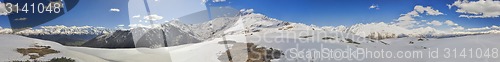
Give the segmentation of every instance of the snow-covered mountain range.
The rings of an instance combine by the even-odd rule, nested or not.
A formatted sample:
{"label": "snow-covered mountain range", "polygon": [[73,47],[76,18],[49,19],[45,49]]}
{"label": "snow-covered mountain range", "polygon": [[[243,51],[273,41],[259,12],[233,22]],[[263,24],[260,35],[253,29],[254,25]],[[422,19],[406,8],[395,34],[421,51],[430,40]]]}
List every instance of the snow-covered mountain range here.
{"label": "snow-covered mountain range", "polygon": [[71,35],[88,34],[93,34],[97,35],[102,34],[106,34],[111,32],[114,30],[107,29],[103,27],[84,26],[68,26],[60,25],[56,25],[54,26],[42,26],[39,28],[31,28],[17,32],[13,32],[13,30],[9,28],[0,28],[0,34],[9,34],[26,35]]}
{"label": "snow-covered mountain range", "polygon": [[197,43],[203,41],[196,36],[194,36],[194,33],[190,31],[189,27],[183,26],[185,25],[175,24],[178,23],[174,21],[169,23],[161,25],[160,27],[147,28],[143,27],[134,27],[133,29],[125,30],[118,30],[110,34],[106,34],[98,36],[81,45],[87,47],[108,48],[131,48],[142,47],[155,48],[160,47],[175,46],[184,44]]}
{"label": "snow-covered mountain range", "polygon": [[429,38],[444,38],[461,36],[472,35],[485,34],[489,34],[500,33],[500,29],[494,29],[486,31],[445,31],[436,29],[432,27],[426,26],[428,27],[422,27],[410,29],[411,28],[404,28],[393,24],[389,24],[382,22],[378,22],[380,23],[357,24],[350,27],[341,26],[335,27],[331,27],[325,26],[327,27],[320,27],[322,28],[329,31],[338,31],[342,32],[351,33],[359,36],[378,40],[390,38],[409,37]]}
{"label": "snow-covered mountain range", "polygon": [[107,29],[103,27],[83,26],[68,26],[60,25],[56,25],[54,26],[42,26],[38,28],[32,28],[24,30],[17,32],[13,32],[13,30],[9,28],[0,28],[0,34],[13,34],[20,35],[28,37],[46,40],[54,41],[64,45],[74,46],[78,46],[83,43],[97,36],[110,33],[114,31],[111,29]]}
{"label": "snow-covered mountain range", "polygon": [[[401,27],[392,23],[377,22],[379,23],[363,23],[357,24],[350,26],[322,26],[308,25],[300,23],[289,22],[283,21],[268,17],[262,14],[254,13],[250,10],[242,10],[238,16],[226,17],[219,17],[207,22],[196,24],[185,24],[179,21],[183,20],[173,20],[164,24],[160,24],[152,25],[156,27],[143,27],[139,26],[130,28],[128,33],[135,34],[138,34],[133,36],[133,41],[136,41],[145,35],[148,36],[158,37],[157,41],[158,40],[164,39],[157,36],[149,35],[150,34],[159,34],[161,30],[166,31],[165,35],[174,37],[164,37],[167,38],[173,38],[167,40],[172,41],[176,38],[176,35],[181,35],[185,38],[200,40],[208,40],[220,37],[224,35],[231,35],[240,34],[251,35],[255,32],[262,32],[260,31],[269,32],[279,31],[294,30],[311,30],[330,31],[348,33],[356,35],[362,37],[368,38],[376,40],[381,40],[391,38],[411,37],[426,38],[445,38],[462,36],[473,35],[485,34],[500,33],[500,29],[492,27],[491,30],[475,31],[445,31],[436,29],[432,27],[407,28]],[[15,34],[28,36],[35,37],[41,37],[38,35],[92,35],[95,37],[94,40],[99,40],[103,41],[106,39],[110,39],[116,37],[120,37],[117,35],[113,36],[113,30],[102,28],[104,27],[80,26],[82,27],[72,26],[57,25],[55,26],[43,26],[38,29],[30,29],[14,33],[8,28],[0,28],[0,33],[5,34]],[[200,41],[176,42],[171,45],[188,44],[186,43],[200,42]],[[156,31],[148,34],[147,30],[151,30]],[[84,39],[88,41],[92,39]]]}
{"label": "snow-covered mountain range", "polygon": [[[461,36],[472,35],[485,34],[500,33],[500,29],[493,29],[485,31],[449,31],[439,30],[429,26],[425,27],[411,28],[407,28],[401,27],[395,24],[389,23],[380,22],[376,23],[368,23],[364,24],[364,23],[357,24],[350,26],[342,26],[344,25],[333,27],[335,26],[323,26],[321,27],[313,25],[308,25],[300,23],[289,22],[283,21],[268,17],[262,14],[253,13],[248,11],[243,13],[239,16],[231,17],[223,17],[214,19],[208,22],[203,23],[199,24],[187,25],[177,22],[173,22],[177,25],[181,25],[182,28],[186,28],[186,31],[191,31],[198,37],[202,39],[207,39],[213,37],[219,37],[223,34],[250,34],[253,32],[266,31],[289,30],[317,30],[332,31],[348,33],[363,37],[379,40],[390,38],[410,37],[429,38],[444,38]],[[240,28],[240,30],[233,30],[230,28]],[[232,30],[232,32],[228,32],[224,33],[225,30]]]}
{"label": "snow-covered mountain range", "polygon": [[[264,15],[250,12],[241,12],[245,14],[242,14],[241,16],[217,18],[208,22],[200,24],[188,25],[184,25],[191,27],[193,32],[204,38],[213,37],[206,35],[214,34],[214,36],[220,36],[222,30],[226,30],[231,27],[243,28],[243,31],[226,33],[227,34],[234,34],[249,33],[259,31],[267,31],[272,30],[270,31],[281,30],[314,30],[335,31],[340,32],[349,33],[363,37],[379,40],[384,39],[390,38],[409,37],[432,38],[442,38],[462,36],[471,35],[485,34],[500,33],[500,28],[493,29],[484,31],[451,31],[439,30],[429,26],[425,27],[411,28],[404,28],[392,23],[386,23],[382,22],[374,23],[363,23],[357,24],[350,26],[323,26],[321,27],[313,25],[308,25],[300,23],[289,22],[283,21],[268,17]],[[241,24],[243,26],[237,26]]]}

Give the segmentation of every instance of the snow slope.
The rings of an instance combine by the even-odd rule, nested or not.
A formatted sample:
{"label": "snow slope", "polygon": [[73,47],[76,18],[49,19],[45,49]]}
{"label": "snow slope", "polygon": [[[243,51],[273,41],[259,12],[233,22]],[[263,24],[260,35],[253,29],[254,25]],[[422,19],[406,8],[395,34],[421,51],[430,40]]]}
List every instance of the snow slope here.
{"label": "snow slope", "polygon": [[[318,48],[321,46],[331,48],[344,48],[348,47],[361,48],[369,48],[372,50],[376,50],[383,49],[387,51],[417,51],[421,50],[424,51],[429,49],[424,49],[421,47],[434,48],[499,48],[500,46],[496,45],[500,43],[500,42],[496,41],[500,35],[496,34],[469,36],[451,38],[437,39],[431,39],[424,41],[417,41],[418,38],[403,38],[380,40],[391,45],[385,45],[379,42],[381,41],[373,42],[371,40],[356,36],[341,36],[350,34],[320,31],[309,31],[295,30],[293,31],[276,31],[271,34],[267,34],[263,32],[253,33],[255,34],[250,36],[240,35],[231,35],[225,36],[227,40],[233,40],[244,43],[247,42],[253,42],[267,47],[271,47],[283,50],[286,50],[300,44],[300,48]],[[220,62],[217,58],[222,52],[226,50],[224,44],[218,44],[219,41],[222,41],[222,38],[217,38],[199,43],[182,45],[178,46],[159,48],[154,49],[144,48],[118,49],[104,49],[80,47],[66,47],[53,42],[33,39],[15,35],[1,35],[0,38],[7,39],[17,38],[14,40],[10,40],[2,41],[2,44],[9,44],[7,45],[1,45],[2,47],[1,52],[9,55],[2,54],[0,60],[6,60],[19,59],[21,55],[11,50],[20,47],[25,47],[36,42],[46,45],[51,45],[53,48],[62,52],[61,54],[49,55],[45,58],[54,57],[59,57],[63,56],[78,59],[79,61],[96,62],[91,60],[95,60],[102,62],[103,60],[112,61],[126,62],[149,61],[161,61],[184,62]],[[387,58],[383,59],[366,59],[363,61],[399,61],[410,62],[433,61],[448,61],[467,62],[474,61],[485,62],[500,61],[499,59],[429,59],[425,58],[421,59],[392,59]],[[288,41],[288,43],[266,43],[266,40],[275,40],[273,39],[298,40],[297,42],[311,42],[309,43],[296,43]],[[301,35],[281,35],[286,34],[302,33],[300,32],[307,32],[303,35],[313,35],[309,38],[299,38]],[[359,38],[359,40],[353,40],[362,44],[355,44],[343,42],[346,38],[353,39]],[[321,40],[325,37],[330,37],[337,38],[334,40]],[[286,58],[279,60],[274,60],[280,62],[288,62]],[[414,40],[415,44],[409,44],[407,43]],[[16,42],[7,42],[9,41],[18,41]],[[285,55],[293,55],[289,53]],[[323,33],[317,33],[319,32],[325,32]],[[348,61],[347,59],[342,61]]]}
{"label": "snow slope", "polygon": [[[439,50],[439,58],[428,58],[428,54],[424,52],[424,58],[410,59],[369,59],[366,61],[373,61],[377,62],[386,61],[410,62],[464,62],[496,62],[500,61],[500,59],[491,57],[487,59],[484,55],[482,58],[477,58],[476,55],[480,55],[473,52],[464,52],[465,58],[462,56],[460,56],[462,50],[468,51],[471,47],[474,52],[477,49],[483,49],[483,54],[489,47],[490,51],[490,55],[491,53],[491,49],[496,48],[500,48],[499,43],[500,43],[498,37],[500,37],[500,34],[487,34],[483,35],[473,35],[458,37],[448,38],[436,39],[432,39],[421,41],[417,41],[418,38],[414,38],[410,37],[404,38],[390,39],[382,40],[392,45],[384,46],[377,46],[377,48],[372,48],[375,49],[383,49],[387,51],[425,51],[423,52]],[[452,51],[455,47],[457,51],[457,54],[455,54],[451,52],[451,58],[445,58],[446,53],[443,49],[448,48]],[[409,44],[409,42],[416,42],[413,44]],[[458,55],[456,59],[454,55],[456,55]],[[470,54],[473,54],[472,59]],[[426,47],[428,49],[426,49],[422,47]]]}
{"label": "snow slope", "polygon": [[[97,48],[77,47],[73,47],[63,46],[59,44],[54,42],[35,39],[20,36],[16,35],[0,35],[0,39],[8,39],[6,40],[2,40],[1,43],[6,45],[0,45],[2,47],[0,50],[1,54],[0,56],[0,60],[4,61],[17,60],[26,60],[28,57],[22,55],[14,51],[15,48],[28,47],[33,44],[37,43],[45,45],[49,45],[56,50],[61,51],[61,53],[52,55],[50,54],[42,58],[43,59],[47,60],[54,57],[69,57],[75,59],[79,62],[105,62],[109,61],[128,62],[141,62],[145,61],[152,62],[166,62],[164,61],[171,62],[206,62],[207,60],[210,62],[215,62],[220,61],[217,59],[219,54],[226,50],[223,44],[219,44],[218,42],[223,40],[220,38],[216,38],[216,39],[195,44],[189,44],[177,46],[151,49],[149,48],[141,48],[119,49],[105,49]],[[244,41],[244,35],[232,35],[230,36],[226,36],[229,40]]]}
{"label": "snow slope", "polygon": [[47,46],[51,46],[53,50],[61,51],[61,53],[45,55],[46,56],[38,59],[43,60],[49,60],[53,58],[60,57],[68,57],[80,62],[107,62],[107,61],[100,58],[75,51],[74,51],[67,49],[67,47],[51,41],[49,41],[34,39],[16,35],[0,35],[0,44],[3,44],[1,45],[0,46],[0,54],[0,61],[4,61],[21,60],[26,60],[30,57],[26,56],[22,56],[22,54],[16,52],[15,49],[18,48],[24,48],[32,46],[34,44],[38,44]]}
{"label": "snow slope", "polygon": [[[348,36],[353,34],[337,32],[319,31],[307,31],[295,30],[293,31],[289,31],[265,32],[255,33],[247,37],[248,42],[257,43],[267,47],[271,47],[279,49],[285,51],[285,57],[279,60],[275,60],[278,62],[304,62],[308,61],[321,62],[326,62],[339,61],[344,62],[348,61],[353,62],[388,62],[386,61],[393,62],[495,62],[500,61],[500,59],[491,57],[489,58],[484,57],[482,58],[476,58],[477,53],[471,52],[464,52],[464,54],[467,54],[466,58],[461,58],[459,55],[463,47],[467,49],[471,48],[474,50],[479,49],[483,49],[483,54],[487,49],[500,48],[498,38],[500,34],[469,35],[460,37],[444,38],[439,39],[435,38],[425,39],[421,41],[418,40],[422,38],[410,37],[398,38],[379,40],[364,39],[363,37],[355,36]],[[359,61],[355,60],[349,60],[345,59],[341,60],[327,59],[329,58],[307,57],[307,51],[312,54],[317,51],[323,51],[322,48],[335,49],[345,49],[347,48],[352,49],[361,48],[365,48],[369,51],[392,51],[392,58],[367,58]],[[397,51],[420,51],[424,52],[422,58],[395,58]],[[458,58],[443,58],[447,54],[443,49],[448,48],[452,49],[455,48],[459,49],[457,54]],[[437,48],[440,53],[437,55],[441,56],[438,58],[428,58],[429,54],[426,52],[436,50]],[[299,54],[298,51],[302,51],[305,56],[302,58],[292,58]],[[348,38],[356,42],[361,44],[357,44],[346,42]],[[333,40],[329,40],[321,39],[327,37],[333,37]],[[300,38],[300,36],[305,36],[309,35],[312,37],[304,38]],[[472,59],[469,54],[473,54]],[[489,55],[493,52],[490,50]],[[323,52],[320,54],[324,54]]]}
{"label": "snow slope", "polygon": [[[175,62],[219,62],[218,57],[218,55],[226,50],[227,50],[223,44],[220,44],[217,42],[222,41],[222,38],[215,38],[215,39],[202,42],[201,43],[189,44],[182,45],[169,47],[165,47],[152,49],[148,48],[141,48],[119,49],[101,49],[97,48],[77,47],[72,47],[68,48],[71,50],[78,51],[84,53],[102,58],[108,60],[112,61],[125,62],[141,62],[145,61],[156,62],[166,62],[164,61],[170,62],[168,61]],[[244,43],[244,35],[229,35],[231,36],[226,36],[228,41],[229,40],[233,40],[238,41]]]}

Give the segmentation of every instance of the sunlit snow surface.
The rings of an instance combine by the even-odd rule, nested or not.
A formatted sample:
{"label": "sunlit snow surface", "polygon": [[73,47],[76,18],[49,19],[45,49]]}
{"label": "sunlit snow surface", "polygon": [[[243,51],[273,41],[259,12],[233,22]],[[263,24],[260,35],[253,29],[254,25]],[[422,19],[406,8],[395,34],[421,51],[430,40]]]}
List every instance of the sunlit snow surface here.
{"label": "sunlit snow surface", "polygon": [[[219,38],[199,43],[183,45],[171,47],[167,47],[154,49],[144,48],[118,49],[101,49],[97,48],[75,47],[61,46],[63,45],[48,41],[33,39],[15,35],[0,35],[0,39],[8,39],[1,41],[2,47],[0,50],[2,54],[0,58],[2,61],[6,61],[20,59],[26,59],[28,58],[14,51],[15,48],[26,47],[34,43],[38,43],[52,46],[54,49],[63,52],[58,54],[48,55],[41,59],[48,59],[54,57],[68,57],[76,59],[79,61],[91,62],[112,61],[128,62],[147,61],[161,61],[184,62],[197,62],[199,61],[218,62],[217,58],[220,53],[225,50],[224,45],[216,43],[223,39]],[[430,39],[427,41],[416,41],[416,38],[404,38],[381,40],[391,44],[389,45],[385,45],[378,42],[360,41],[359,48],[366,48],[370,50],[378,50],[383,49],[386,51],[425,51],[437,48],[484,48],[482,49],[491,48],[499,48],[500,46],[498,41],[500,36],[499,34],[492,34],[488,35],[481,35],[439,39]],[[314,48],[319,49],[321,46],[332,49],[339,48],[344,49],[348,47],[352,48],[356,48],[356,45],[347,43],[341,43],[337,41],[325,41],[317,43],[266,43],[261,40],[259,44],[261,44],[266,47],[273,47],[277,49],[286,50],[291,48],[295,48],[298,44],[301,49]],[[470,58],[442,59],[444,58],[436,59],[427,58],[407,59],[398,59],[380,58],[378,59],[365,59],[361,61],[365,62],[367,61],[374,62],[396,61],[411,62],[436,61],[459,62],[472,62],[476,61],[483,62],[493,62],[500,61],[498,58]],[[281,38],[291,40],[311,41],[319,37],[313,37],[309,39],[292,38],[296,36],[285,37],[280,35],[267,35],[269,36],[261,39],[274,39]],[[243,41],[247,40],[241,40],[243,35],[231,35],[226,37],[228,40]],[[279,60],[274,60],[280,62],[290,62],[286,57]],[[260,38],[248,37],[248,40],[258,40]],[[415,44],[407,44],[411,41],[415,41]],[[321,61],[337,61],[335,60],[330,60],[324,59]],[[290,60],[293,61],[308,61],[307,59],[305,60]],[[423,46],[430,48],[428,49],[424,49],[420,47]],[[289,53],[285,53],[285,56],[292,55]],[[350,60],[341,60],[345,62]],[[426,57],[427,53],[423,55]]]}

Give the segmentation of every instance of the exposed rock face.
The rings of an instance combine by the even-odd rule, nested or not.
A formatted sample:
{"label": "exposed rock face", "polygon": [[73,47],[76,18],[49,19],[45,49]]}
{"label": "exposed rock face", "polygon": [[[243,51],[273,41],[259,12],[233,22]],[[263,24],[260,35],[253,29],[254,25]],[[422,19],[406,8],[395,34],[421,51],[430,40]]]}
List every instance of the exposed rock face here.
{"label": "exposed rock face", "polygon": [[119,30],[113,33],[114,34],[104,35],[100,36],[93,39],[84,44],[83,46],[87,47],[106,48],[129,48],[146,47],[151,48],[162,47],[173,46],[192,43],[196,43],[201,42],[201,40],[193,36],[192,32],[188,32],[185,30],[183,30],[177,26],[170,24],[165,24],[164,26],[155,28],[137,28],[130,30]]}
{"label": "exposed rock face", "polygon": [[188,32],[181,30],[182,29],[174,26],[164,26],[166,27],[162,27],[162,29],[150,29],[149,31],[145,32],[137,31],[133,31],[135,40],[136,42],[136,47],[160,47],[175,46],[184,44],[195,43],[201,42],[202,41],[194,36],[193,36],[192,32]]}
{"label": "exposed rock face", "polygon": [[234,43],[230,50],[225,51],[222,55],[220,55],[218,59],[222,62],[271,62],[271,60],[276,59],[278,59],[282,57],[282,55],[284,55],[283,51],[276,49],[275,49],[268,47],[259,47],[253,43],[236,43],[235,45]]}
{"label": "exposed rock face", "polygon": [[82,46],[88,47],[105,48],[134,48],[135,46],[134,41],[133,43],[132,33],[129,32],[131,31],[126,31],[118,30],[111,34],[107,34],[105,35],[99,36],[83,44]]}

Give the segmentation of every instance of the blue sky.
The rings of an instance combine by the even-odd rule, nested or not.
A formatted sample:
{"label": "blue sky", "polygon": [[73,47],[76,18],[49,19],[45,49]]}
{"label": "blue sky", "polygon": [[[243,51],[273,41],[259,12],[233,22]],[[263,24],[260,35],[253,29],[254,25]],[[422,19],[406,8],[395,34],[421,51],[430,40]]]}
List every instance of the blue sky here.
{"label": "blue sky", "polygon": [[[344,25],[348,26],[360,23],[383,22],[392,22],[399,18],[401,14],[405,14],[413,10],[416,5],[429,6],[445,14],[445,15],[432,16],[422,15],[420,17],[416,17],[417,20],[437,20],[443,22],[446,20],[451,20],[460,25],[466,28],[475,28],[494,25],[500,25],[500,18],[469,18],[457,17],[461,14],[456,12],[457,7],[448,8],[445,4],[452,4],[455,0],[379,0],[228,0],[224,2],[208,2],[207,5],[215,7],[220,6],[229,6],[238,9],[254,9],[256,13],[261,13],[270,17],[285,21],[298,22],[308,24],[313,24],[321,26],[333,26]],[[92,26],[100,26],[109,28],[113,28],[118,25],[131,23],[131,16],[135,16],[135,12],[130,12],[127,10],[132,9],[141,9],[141,7],[137,8],[129,8],[127,0],[81,0],[73,10],[51,21],[42,25],[56,25],[79,26],[89,25]],[[176,17],[183,16],[180,14],[190,14],[187,12],[193,12],[204,10],[204,8],[197,4],[201,4],[201,0],[177,1],[180,3],[190,3],[188,4],[166,4],[170,1],[164,1],[163,3],[159,0],[159,3],[152,3],[156,11],[160,16],[164,16],[165,21]],[[0,16],[0,26],[5,27],[9,27],[7,16]],[[109,12],[110,8],[119,8],[121,12]],[[379,9],[368,9],[372,5],[377,5]],[[168,10],[171,8],[176,8],[171,11]],[[188,11],[186,12],[180,12],[182,11]]]}
{"label": "blue sky", "polygon": [[[437,20],[442,22],[446,20],[451,20],[467,28],[480,27],[495,25],[500,25],[500,18],[464,18],[458,17],[460,14],[454,11],[458,8],[454,7],[450,9],[445,4],[451,4],[456,0],[289,0],[285,1],[281,0],[228,0],[230,1],[223,2],[211,3],[215,6],[231,6],[238,9],[251,8],[255,10],[255,12],[264,14],[270,17],[275,18],[282,20],[295,22],[299,22],[309,24],[313,24],[321,26],[332,26],[345,25],[349,26],[353,24],[361,23],[382,22],[391,22],[398,18],[401,14],[405,14],[413,10],[416,5],[430,6],[434,9],[440,11],[446,15],[432,16],[428,16],[416,17],[417,20],[429,20],[427,21]],[[372,5],[377,5],[380,9],[368,9]]]}
{"label": "blue sky", "polygon": [[[53,25],[57,25],[78,26],[83,26],[87,25],[92,26],[97,26],[108,27],[115,26],[119,24],[128,24],[128,14],[124,12],[128,12],[128,10],[121,10],[121,12],[112,12],[108,11],[112,8],[114,8],[127,9],[128,7],[127,1],[107,0],[80,0],[80,1],[72,10],[67,12],[63,15],[57,18],[43,24],[42,25],[42,26]],[[10,27],[9,24],[10,26],[7,16],[0,16],[0,26],[5,27]],[[44,17],[42,16],[33,16],[36,17]]]}

